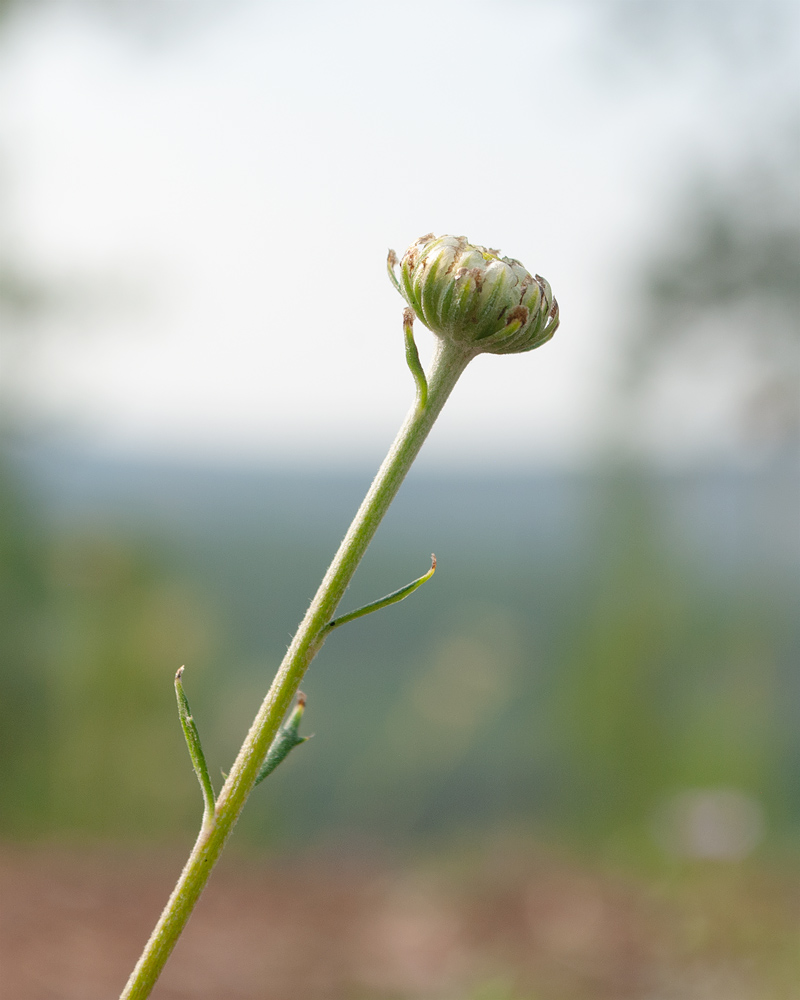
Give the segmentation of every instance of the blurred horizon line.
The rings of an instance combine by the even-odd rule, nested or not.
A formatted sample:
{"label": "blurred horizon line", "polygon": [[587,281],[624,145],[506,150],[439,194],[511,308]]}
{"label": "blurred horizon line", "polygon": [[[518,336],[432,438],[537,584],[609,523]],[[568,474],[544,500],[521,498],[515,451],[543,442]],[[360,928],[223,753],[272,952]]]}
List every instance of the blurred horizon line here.
{"label": "blurred horizon line", "polygon": [[[611,445],[582,454],[538,451],[524,455],[501,452],[491,455],[458,448],[443,462],[441,449],[422,450],[410,473],[416,477],[479,480],[497,477],[512,479],[544,476],[591,477],[631,470],[656,478],[727,474],[756,476],[776,474],[800,477],[800,454],[792,447],[764,449],[761,453],[751,449],[719,449],[705,452],[655,453],[651,451]],[[328,477],[375,474],[392,440],[380,445],[324,454],[300,448],[294,455],[288,450],[204,449],[177,446],[157,447],[151,443],[127,441],[109,442],[86,436],[41,434],[29,428],[6,434],[0,441],[0,453],[25,466],[50,460],[59,463],[71,459],[81,464],[102,464],[182,471],[218,472],[222,474],[277,474]]]}

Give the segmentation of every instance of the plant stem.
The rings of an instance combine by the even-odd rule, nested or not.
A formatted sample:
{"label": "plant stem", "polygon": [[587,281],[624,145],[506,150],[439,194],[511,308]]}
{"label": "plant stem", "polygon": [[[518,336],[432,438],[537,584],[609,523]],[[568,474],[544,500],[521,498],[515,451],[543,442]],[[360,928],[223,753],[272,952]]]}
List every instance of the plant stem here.
{"label": "plant stem", "polygon": [[119,1000],[143,1000],[148,997],[199,897],[252,788],[268,750],[304,674],[326,637],[327,627],[361,559],[437,417],[460,375],[475,353],[471,347],[439,340],[429,377],[426,400],[418,387],[417,397],[336,554],[290,646],[233,765],[211,815],[205,816],[198,838],[166,906]]}

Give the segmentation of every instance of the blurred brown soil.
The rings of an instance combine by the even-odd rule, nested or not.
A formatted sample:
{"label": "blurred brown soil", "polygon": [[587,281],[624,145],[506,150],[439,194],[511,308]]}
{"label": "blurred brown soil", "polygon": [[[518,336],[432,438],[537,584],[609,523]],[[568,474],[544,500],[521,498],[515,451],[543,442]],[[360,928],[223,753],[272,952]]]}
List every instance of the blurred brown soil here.
{"label": "blurred brown soil", "polygon": [[[153,994],[154,1000],[584,1000],[788,1000],[799,995],[777,969],[782,949],[769,953],[777,935],[789,936],[800,951],[799,885],[761,893],[740,885],[727,896],[713,887],[682,901],[617,876],[603,875],[552,858],[500,851],[471,865],[440,867],[418,865],[406,870],[335,855],[289,860],[223,859]],[[110,1000],[117,997],[181,866],[181,858],[158,852],[85,851],[0,845],[0,999],[5,1000]],[[736,906],[756,908],[754,931],[737,919]]]}

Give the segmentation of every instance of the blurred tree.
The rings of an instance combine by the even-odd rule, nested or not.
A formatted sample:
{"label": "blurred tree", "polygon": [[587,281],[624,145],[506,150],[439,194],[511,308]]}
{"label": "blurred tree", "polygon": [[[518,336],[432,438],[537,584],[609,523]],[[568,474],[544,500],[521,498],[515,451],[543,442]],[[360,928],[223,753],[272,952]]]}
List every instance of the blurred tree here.
{"label": "blurred tree", "polygon": [[[0,831],[34,825],[41,819],[48,750],[46,734],[49,711],[43,628],[47,597],[47,535],[36,500],[9,458],[10,443],[19,429],[21,416],[15,391],[20,359],[25,354],[26,340],[47,302],[47,289],[17,259],[5,227],[0,227],[0,769],[3,775]],[[0,7],[0,28],[11,5],[7,3]]]}
{"label": "blurred tree", "polygon": [[772,56],[773,66],[781,49],[791,48],[795,43],[790,34],[797,21],[797,6],[788,0],[617,0],[607,0],[596,7],[597,13],[605,23],[604,39],[614,56],[653,66],[665,61],[672,64],[683,61],[689,53],[699,53],[705,61],[712,59],[723,72],[741,75],[746,68],[763,64]]}
{"label": "blurred tree", "polygon": [[640,426],[668,379],[681,380],[685,387],[677,401],[680,410],[670,416],[657,409],[655,420],[683,424],[689,433],[701,423],[710,399],[735,426],[739,441],[778,453],[794,449],[800,439],[800,407],[797,390],[800,380],[800,197],[796,186],[797,172],[761,166],[747,170],[727,183],[717,177],[698,185],[685,199],[672,238],[665,241],[643,266],[644,301],[638,332],[629,339],[624,388],[630,407],[624,418],[628,426]]}
{"label": "blurred tree", "polygon": [[592,55],[614,81],[628,88],[657,73],[665,87],[692,84],[718,112],[720,133],[704,147],[696,136],[697,156],[677,177],[669,178],[667,224],[644,251],[639,280],[642,300],[637,329],[629,336],[618,400],[622,402],[617,430],[652,434],[655,428],[679,428],[683,445],[694,440],[731,446],[751,444],[781,453],[796,446],[800,432],[800,416],[796,390],[800,374],[800,166],[797,141],[800,104],[796,67],[800,54],[800,7],[787,0],[609,0],[592,8],[599,29],[592,40]]}
{"label": "blurred tree", "polygon": [[26,822],[35,822],[43,801],[43,785],[47,754],[45,735],[49,712],[43,643],[43,615],[46,604],[45,539],[32,499],[16,476],[9,471],[7,462],[0,449],[0,770],[3,776],[0,809],[0,830]]}
{"label": "blurred tree", "polygon": [[794,657],[785,624],[791,620],[793,596],[779,578],[760,578],[756,571],[734,574],[725,583],[691,558],[689,544],[676,548],[664,531],[664,482],[631,469],[610,474],[599,484],[592,551],[588,553],[583,591],[575,595],[563,626],[566,634],[553,702],[564,769],[559,807],[572,830],[596,848],[611,843],[647,845],[659,804],[680,788],[729,787],[740,789],[764,805],[772,818],[795,810],[795,794],[787,791],[780,772],[785,743],[797,740],[778,720],[779,700],[788,694],[781,676]]}
{"label": "blurred tree", "polygon": [[236,6],[236,2],[224,4],[217,0],[0,0],[0,30],[11,25],[15,18],[35,17],[51,8],[65,9],[84,14],[106,22],[116,31],[122,31],[144,41],[160,40],[190,29],[208,17],[223,13]]}
{"label": "blurred tree", "polygon": [[189,661],[196,682],[208,650],[208,614],[200,610],[192,587],[179,582],[150,547],[117,531],[109,536],[90,516],[83,532],[54,525],[19,463],[19,446],[27,421],[14,391],[18,367],[9,363],[11,341],[22,349],[43,310],[57,308],[60,301],[10,263],[0,271],[0,607],[0,836],[30,836],[52,831],[125,836],[195,825],[197,800],[175,716],[170,680],[180,663]]}
{"label": "blurred tree", "polygon": [[[657,72],[676,83],[695,71],[705,87],[725,90],[736,128],[727,133],[725,155],[718,161],[701,150],[682,175],[669,179],[667,222],[647,237],[633,281],[640,308],[623,344],[619,381],[613,391],[614,439],[649,451],[679,439],[680,450],[751,452],[793,459],[800,437],[800,196],[798,192],[797,122],[800,118],[796,77],[799,8],[782,0],[695,3],[691,0],[610,0],[594,8],[603,45],[593,52],[615,84]],[[731,786],[743,789],[765,805],[770,818],[796,813],[796,797],[781,769],[797,752],[793,731],[780,723],[780,703],[797,704],[795,685],[785,678],[796,649],[797,631],[788,627],[797,578],[783,579],[773,566],[762,576],[751,564],[723,583],[686,559],[687,550],[665,542],[663,482],[626,467],[609,474],[597,503],[593,553],[587,553],[586,591],[575,600],[554,702],[564,763],[563,802],[572,830],[584,832],[592,844],[645,835],[660,799],[679,788]],[[796,493],[796,480],[784,476],[768,490]]]}
{"label": "blurred tree", "polygon": [[[138,542],[104,538],[101,528],[70,539],[50,525],[33,487],[27,483],[14,452],[25,434],[28,418],[19,390],[41,318],[60,309],[76,294],[31,271],[17,251],[5,217],[0,226],[0,775],[0,835],[25,835],[65,829],[135,834],[143,829],[194,823],[195,801],[184,803],[192,783],[183,781],[186,762],[174,722],[170,678],[185,657],[201,665],[206,631],[190,590],[171,583],[157,560]],[[74,0],[71,6],[109,18],[120,27],[136,26],[145,34],[191,20],[199,11],[220,8],[217,3],[134,3],[123,0]],[[49,0],[0,0],[0,33],[12,29],[16,19],[35,16],[58,4]]]}
{"label": "blurred tree", "polygon": [[209,633],[207,612],[199,606],[192,589],[174,578],[147,545],[94,529],[87,534],[61,534],[51,547],[47,617],[49,701],[52,709],[46,736],[49,748],[46,828],[127,838],[190,828],[196,823],[198,803],[176,718],[170,683],[178,664],[190,664],[193,692],[197,692],[207,656]]}

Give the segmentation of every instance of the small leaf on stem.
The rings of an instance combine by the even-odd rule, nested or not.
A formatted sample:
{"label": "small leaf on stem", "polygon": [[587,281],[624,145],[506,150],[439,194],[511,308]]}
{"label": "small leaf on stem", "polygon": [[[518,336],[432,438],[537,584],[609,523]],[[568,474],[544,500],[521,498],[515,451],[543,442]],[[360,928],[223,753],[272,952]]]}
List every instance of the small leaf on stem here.
{"label": "small leaf on stem", "polygon": [[193,766],[202,790],[204,802],[204,819],[213,816],[215,805],[215,797],[203,751],[199,733],[191,712],[190,707],[182,686],[182,676],[186,667],[181,666],[175,674],[175,687],[180,720]]}
{"label": "small leaf on stem", "polygon": [[298,733],[299,727],[304,711],[306,703],[306,695],[302,692],[298,692],[297,703],[287,723],[280,728],[273,741],[255,781],[256,785],[265,779],[288,755],[293,748],[307,741],[311,737],[300,737]]}
{"label": "small leaf on stem", "polygon": [[423,410],[427,401],[428,388],[426,376],[420,360],[417,347],[413,333],[413,324],[415,316],[413,309],[406,307],[403,314],[403,321],[406,349],[406,358],[408,366],[414,378],[417,388],[418,407]]}
{"label": "small leaf on stem", "polygon": [[420,587],[432,577],[436,569],[437,563],[436,556],[431,554],[431,567],[427,573],[396,591],[376,601],[338,618],[332,620],[326,627],[326,632],[344,624],[398,602],[404,599]]}

